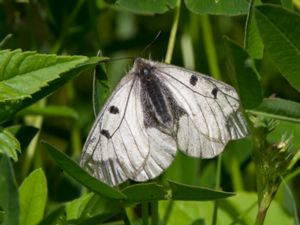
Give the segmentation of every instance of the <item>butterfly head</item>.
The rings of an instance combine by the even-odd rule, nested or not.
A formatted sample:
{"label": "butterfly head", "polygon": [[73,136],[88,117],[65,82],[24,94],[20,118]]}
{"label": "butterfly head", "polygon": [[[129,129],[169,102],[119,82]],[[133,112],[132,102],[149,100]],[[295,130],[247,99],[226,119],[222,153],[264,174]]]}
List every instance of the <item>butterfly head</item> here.
{"label": "butterfly head", "polygon": [[145,80],[151,80],[152,74],[153,76],[153,71],[155,68],[149,61],[141,58],[137,58],[134,63],[134,70],[137,75],[142,79]]}

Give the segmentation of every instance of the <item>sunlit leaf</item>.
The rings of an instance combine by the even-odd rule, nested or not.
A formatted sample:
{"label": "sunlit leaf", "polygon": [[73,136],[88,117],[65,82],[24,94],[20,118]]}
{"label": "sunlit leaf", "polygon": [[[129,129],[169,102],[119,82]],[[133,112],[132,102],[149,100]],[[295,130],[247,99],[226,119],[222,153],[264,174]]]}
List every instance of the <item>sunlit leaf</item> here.
{"label": "sunlit leaf", "polygon": [[0,128],[0,153],[5,153],[15,161],[17,161],[18,158],[17,153],[20,153],[21,151],[20,144],[16,138],[6,129]]}
{"label": "sunlit leaf", "polygon": [[24,180],[19,189],[20,203],[20,225],[34,225],[41,221],[43,217],[46,204],[47,196],[47,183],[46,178],[42,169],[38,169],[34,171]]}

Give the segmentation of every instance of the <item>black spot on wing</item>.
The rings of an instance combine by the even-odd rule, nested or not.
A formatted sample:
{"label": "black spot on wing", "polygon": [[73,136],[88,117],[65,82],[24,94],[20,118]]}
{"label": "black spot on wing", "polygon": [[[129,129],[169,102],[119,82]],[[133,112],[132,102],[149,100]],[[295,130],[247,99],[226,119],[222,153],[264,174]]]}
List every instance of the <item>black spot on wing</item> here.
{"label": "black spot on wing", "polygon": [[197,76],[193,75],[190,77],[190,84],[194,86],[195,86],[198,80]]}
{"label": "black spot on wing", "polygon": [[103,129],[99,132],[108,139],[110,139],[110,134],[108,130],[105,130]]}
{"label": "black spot on wing", "polygon": [[118,107],[117,107],[113,105],[109,107],[109,112],[113,114],[118,114],[119,112],[119,111]]}
{"label": "black spot on wing", "polygon": [[218,89],[217,87],[214,87],[211,92],[214,97],[215,100],[217,98],[217,94],[219,90]]}

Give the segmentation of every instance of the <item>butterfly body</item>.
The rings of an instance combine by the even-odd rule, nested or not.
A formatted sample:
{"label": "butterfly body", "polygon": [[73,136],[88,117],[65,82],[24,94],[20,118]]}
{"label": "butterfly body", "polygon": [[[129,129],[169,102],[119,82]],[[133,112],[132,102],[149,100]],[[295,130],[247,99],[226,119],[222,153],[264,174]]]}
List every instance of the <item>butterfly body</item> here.
{"label": "butterfly body", "polygon": [[123,182],[128,179],[143,181],[154,178],[164,171],[172,162],[178,149],[191,156],[206,158],[211,158],[221,153],[229,140],[242,138],[248,134],[246,124],[239,110],[239,99],[234,89],[230,86],[205,75],[168,64],[155,62],[141,58],[137,58],[132,69],[128,73],[120,82],[98,116],[84,146],[80,165],[84,167],[95,177],[108,184],[113,186]]}

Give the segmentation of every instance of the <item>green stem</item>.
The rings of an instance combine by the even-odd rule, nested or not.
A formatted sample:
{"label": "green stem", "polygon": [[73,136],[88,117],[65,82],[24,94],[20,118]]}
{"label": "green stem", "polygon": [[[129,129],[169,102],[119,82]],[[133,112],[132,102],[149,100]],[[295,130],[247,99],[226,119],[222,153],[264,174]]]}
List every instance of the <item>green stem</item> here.
{"label": "green stem", "polygon": [[142,224],[144,225],[148,225],[149,223],[149,204],[148,202],[144,202],[141,204],[142,208]]}
{"label": "green stem", "polygon": [[123,208],[121,212],[121,215],[123,219],[124,225],[130,225],[130,222],[125,208]]}
{"label": "green stem", "polygon": [[[208,15],[203,15],[201,18],[202,30],[205,49],[206,54],[208,61],[210,72],[216,79],[221,79],[221,77],[217,58],[216,51],[213,39],[213,35]],[[220,189],[221,177],[221,171],[222,159],[221,154],[218,158],[217,163],[217,170],[216,185],[216,189]],[[212,223],[213,225],[217,224],[217,216],[218,204],[215,200],[214,205]]]}
{"label": "green stem", "polygon": [[166,55],[165,62],[167,63],[171,63],[171,61],[174,49],[176,37],[179,22],[180,12],[181,4],[181,0],[177,0],[177,4],[175,10],[173,22],[169,39],[167,52]]}
{"label": "green stem", "polygon": [[240,191],[244,190],[242,178],[242,175],[239,166],[238,158],[236,156],[232,156],[234,157],[230,160],[230,173],[232,176],[232,182],[234,190],[235,191]]}
{"label": "green stem", "polygon": [[159,223],[158,208],[158,201],[152,201],[151,204],[151,225],[158,225]]}
{"label": "green stem", "polygon": [[[222,159],[222,155],[220,155],[217,160],[217,170],[216,183],[215,188],[218,189],[220,188],[221,180],[221,173]],[[214,201],[213,216],[212,221],[212,225],[216,225],[217,223],[218,202],[216,201]]]}
{"label": "green stem", "polygon": [[268,209],[270,205],[273,198],[273,194],[271,193],[266,192],[262,198],[261,202],[259,203],[259,207],[256,218],[255,225],[263,225],[264,223],[267,212]]}
{"label": "green stem", "polygon": [[165,213],[163,219],[163,223],[164,225],[167,224],[168,220],[169,220],[170,216],[174,203],[174,202],[173,200],[169,200]]}
{"label": "green stem", "polygon": [[[31,141],[28,147],[26,152],[26,156],[23,164],[22,171],[22,176],[24,179],[27,175],[31,167],[33,159],[35,155],[38,143],[40,132],[38,132],[34,138]],[[43,121],[43,116],[28,116],[24,118],[27,124],[35,127],[39,129],[41,129]],[[42,99],[36,103],[39,107],[42,107],[46,105],[46,98]]]}
{"label": "green stem", "polygon": [[214,44],[212,31],[211,26],[208,15],[203,15],[202,17],[201,15],[202,30],[204,42],[205,50],[208,61],[210,72],[213,77],[220,80],[221,78],[216,52],[215,46]]}

